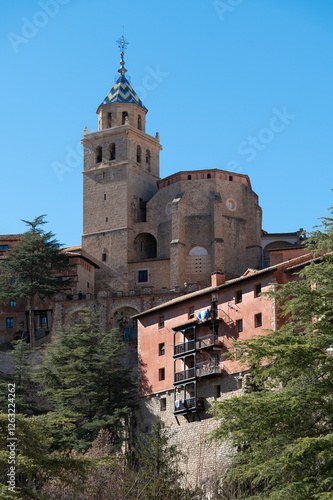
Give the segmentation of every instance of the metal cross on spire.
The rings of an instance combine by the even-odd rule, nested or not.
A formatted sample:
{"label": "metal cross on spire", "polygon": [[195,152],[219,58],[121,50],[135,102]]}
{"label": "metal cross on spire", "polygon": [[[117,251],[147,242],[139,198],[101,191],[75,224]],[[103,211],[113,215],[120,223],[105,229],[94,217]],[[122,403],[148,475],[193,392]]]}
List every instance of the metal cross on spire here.
{"label": "metal cross on spire", "polygon": [[121,57],[120,66],[121,66],[118,70],[119,74],[120,73],[123,77],[127,71],[124,66],[125,65],[124,58],[124,51],[126,50],[128,43],[125,38],[124,35],[124,26],[123,29],[123,33],[121,38],[120,38],[116,41],[121,52]]}

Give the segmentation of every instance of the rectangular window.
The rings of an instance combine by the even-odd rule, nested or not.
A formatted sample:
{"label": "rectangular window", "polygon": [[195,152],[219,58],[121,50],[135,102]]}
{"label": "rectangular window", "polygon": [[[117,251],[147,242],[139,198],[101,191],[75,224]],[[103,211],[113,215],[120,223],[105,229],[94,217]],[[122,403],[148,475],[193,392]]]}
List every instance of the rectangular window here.
{"label": "rectangular window", "polygon": [[89,290],[90,285],[89,281],[88,283],[87,281],[87,287]]}
{"label": "rectangular window", "polygon": [[165,368],[160,368],[159,371],[159,381],[161,381],[165,380]]}
{"label": "rectangular window", "polygon": [[162,317],[159,317],[159,328],[164,328],[164,320],[165,320],[164,316],[160,316]]}
{"label": "rectangular window", "polygon": [[259,296],[261,292],[261,284],[256,284],[254,288],[254,296],[255,298]]}
{"label": "rectangular window", "polygon": [[244,332],[243,331],[243,321],[244,320],[240,319],[236,321],[236,328],[238,333]]}
{"label": "rectangular window", "polygon": [[17,304],[15,303],[17,302],[12,300],[10,303],[10,307],[16,307]]}
{"label": "rectangular window", "polygon": [[160,411],[165,411],[166,409],[166,398],[161,398],[160,401]]}
{"label": "rectangular window", "polygon": [[138,273],[138,282],[141,283],[148,282],[148,270],[139,270]]}
{"label": "rectangular window", "polygon": [[188,312],[188,317],[189,319],[194,318],[195,311],[195,307],[194,306],[190,306],[192,307],[189,307]]}
{"label": "rectangular window", "polygon": [[238,304],[236,303],[241,303],[242,301],[242,290],[238,290],[240,291],[236,291],[235,294],[235,303]]}
{"label": "rectangular window", "polygon": [[159,356],[161,356],[165,354],[165,343],[160,343],[159,346]]}
{"label": "rectangular window", "polygon": [[102,256],[102,261],[104,261],[105,262],[107,258],[106,253],[103,253]]}
{"label": "rectangular window", "polygon": [[13,318],[6,318],[6,327],[8,328],[12,328],[13,326]]}
{"label": "rectangular window", "polygon": [[47,316],[45,315],[44,314],[41,318],[41,323],[44,328],[47,324]]}
{"label": "rectangular window", "polygon": [[0,245],[0,250],[4,250],[8,249],[8,245]]}
{"label": "rectangular window", "polygon": [[261,327],[262,325],[262,315],[263,314],[259,313],[255,315],[255,325],[256,329],[257,327]]}
{"label": "rectangular window", "polygon": [[221,389],[220,385],[215,385],[214,388],[214,398],[216,399],[220,397],[221,395]]}

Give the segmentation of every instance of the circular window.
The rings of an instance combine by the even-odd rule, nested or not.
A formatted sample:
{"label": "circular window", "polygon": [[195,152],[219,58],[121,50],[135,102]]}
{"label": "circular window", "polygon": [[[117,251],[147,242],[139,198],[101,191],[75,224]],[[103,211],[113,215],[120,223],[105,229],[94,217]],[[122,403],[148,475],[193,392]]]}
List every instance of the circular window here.
{"label": "circular window", "polygon": [[172,204],[171,202],[167,204],[165,208],[165,212],[168,216],[169,215],[172,213]]}
{"label": "circular window", "polygon": [[234,211],[236,208],[236,204],[235,200],[231,199],[229,199],[226,201],[226,205],[229,210]]}

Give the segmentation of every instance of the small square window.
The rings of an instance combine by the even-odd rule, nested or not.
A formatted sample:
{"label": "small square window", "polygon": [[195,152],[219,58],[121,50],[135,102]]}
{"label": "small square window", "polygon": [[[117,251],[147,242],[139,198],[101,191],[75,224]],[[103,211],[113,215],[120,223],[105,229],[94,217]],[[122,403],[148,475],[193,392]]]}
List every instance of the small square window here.
{"label": "small square window", "polygon": [[240,319],[236,321],[236,328],[238,333],[244,332],[243,331],[243,321],[244,320]]}
{"label": "small square window", "polygon": [[159,356],[165,355],[165,343],[160,343],[159,346]]}
{"label": "small square window", "polygon": [[17,302],[12,300],[10,303],[10,307],[16,307],[17,304],[15,303]]}
{"label": "small square window", "polygon": [[13,318],[6,318],[6,327],[8,328],[12,328],[13,326]]}
{"label": "small square window", "polygon": [[148,282],[148,270],[139,270],[138,273],[138,282],[142,283],[147,282]]}
{"label": "small square window", "polygon": [[195,312],[195,308],[196,307],[192,306],[190,308],[189,306],[188,313],[188,317],[189,319],[194,318]]}
{"label": "small square window", "polygon": [[160,368],[159,371],[159,381],[161,381],[165,380],[165,368]]}
{"label": "small square window", "polygon": [[160,316],[162,317],[159,317],[159,328],[164,328],[165,325],[164,324],[165,319],[164,316]]}
{"label": "small square window", "polygon": [[235,296],[235,303],[238,304],[236,303],[241,303],[242,301],[242,290],[238,290],[240,291],[236,291]]}
{"label": "small square window", "polygon": [[255,298],[259,296],[261,292],[261,284],[256,284],[254,288],[254,294]]}
{"label": "small square window", "polygon": [[259,313],[255,315],[255,327],[258,328],[256,327],[261,327],[262,325],[262,313]]}
{"label": "small square window", "polygon": [[160,401],[160,411],[165,411],[166,409],[166,398],[161,398]]}

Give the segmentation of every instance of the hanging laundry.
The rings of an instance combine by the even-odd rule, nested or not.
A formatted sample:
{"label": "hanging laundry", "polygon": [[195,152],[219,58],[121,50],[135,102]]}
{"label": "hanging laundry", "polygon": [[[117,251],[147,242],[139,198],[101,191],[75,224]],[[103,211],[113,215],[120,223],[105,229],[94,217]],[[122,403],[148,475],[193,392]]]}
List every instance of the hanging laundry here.
{"label": "hanging laundry", "polygon": [[198,320],[199,321],[201,322],[207,320],[209,318],[210,314],[210,308],[206,308],[205,310],[201,311],[195,313]]}

